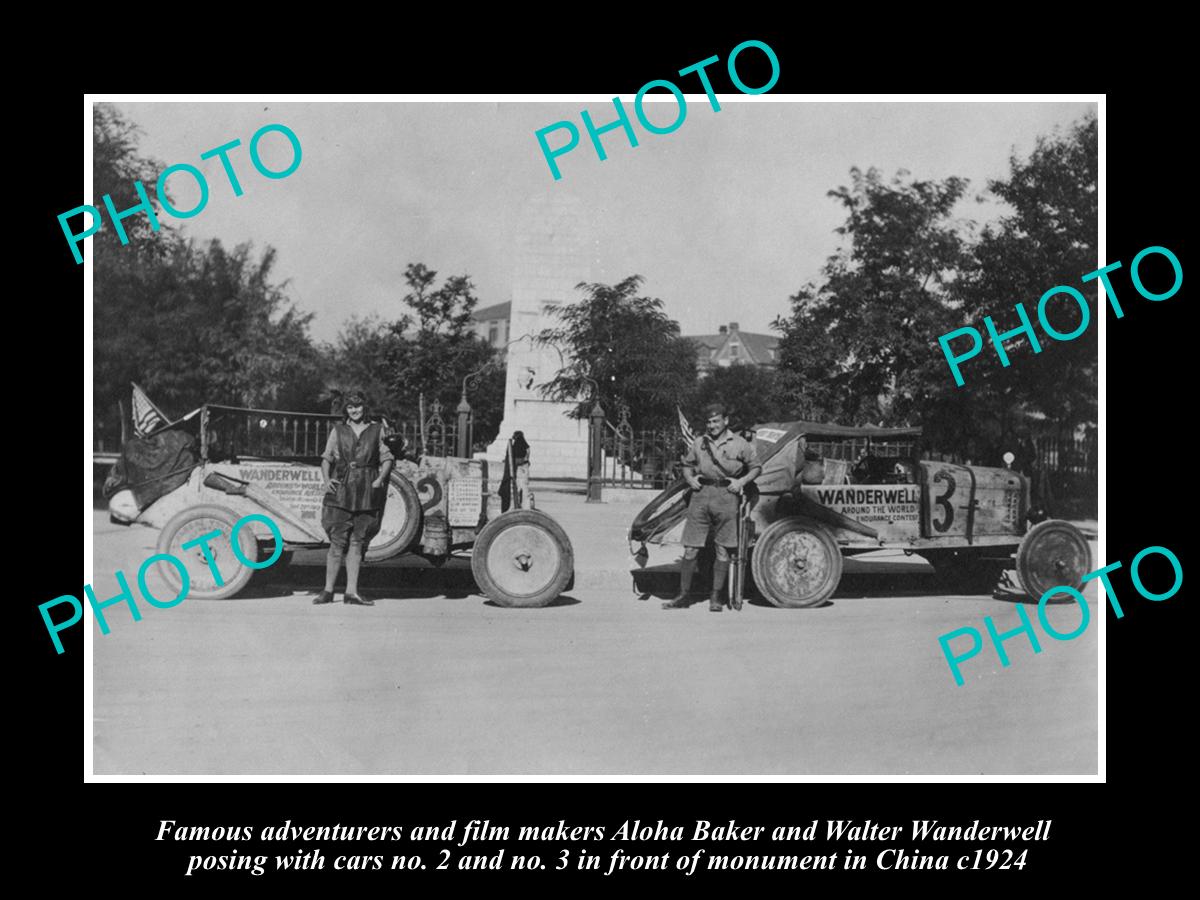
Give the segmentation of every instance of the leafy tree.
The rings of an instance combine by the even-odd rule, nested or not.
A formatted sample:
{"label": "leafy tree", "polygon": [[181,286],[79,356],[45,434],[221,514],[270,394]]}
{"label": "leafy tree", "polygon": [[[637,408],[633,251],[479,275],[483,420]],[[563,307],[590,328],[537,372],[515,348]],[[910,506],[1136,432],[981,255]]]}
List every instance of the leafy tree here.
{"label": "leafy tree", "polygon": [[[1012,155],[1008,177],[989,181],[988,190],[1012,210],[974,236],[971,225],[954,221],[950,212],[967,187],[965,180],[917,181],[902,173],[886,185],[876,171],[851,170],[852,185],[829,192],[847,208],[847,222],[838,232],[849,239],[842,251],[828,260],[818,281],[793,295],[791,315],[775,322],[782,333],[778,399],[802,418],[829,419],[847,423],[922,424],[933,448],[996,465],[1002,452],[1026,444],[1034,422],[1049,419],[1068,431],[1096,420],[1096,324],[1072,342],[1053,342],[1037,327],[1043,351],[1035,355],[1025,338],[1005,342],[1011,365],[1001,368],[985,336],[985,351],[965,365],[966,387],[955,387],[936,337],[968,323],[983,332],[982,316],[990,315],[1001,333],[1019,324],[1013,305],[1020,300],[1034,320],[1039,297],[1054,285],[1079,286],[1080,275],[1095,269],[1097,222],[1096,193],[1096,120],[1090,115],[1062,133],[1040,139],[1027,160]],[[1073,302],[1059,298],[1047,309],[1050,322],[1060,333],[1075,330],[1081,315]]]}
{"label": "leafy tree", "polygon": [[419,421],[421,394],[430,408],[435,400],[442,404],[442,419],[452,423],[465,376],[480,372],[467,395],[475,414],[475,440],[491,440],[498,430],[504,403],[505,368],[492,347],[473,333],[471,315],[478,302],[468,275],[450,277],[436,288],[437,273],[418,263],[408,265],[404,274],[409,290],[401,300],[410,311],[387,323],[377,318],[350,319],[326,354],[329,361],[328,386],[333,393],[357,387],[365,392],[372,407],[385,413],[393,421]]}
{"label": "leafy tree", "polygon": [[556,309],[561,325],[543,330],[536,338],[540,343],[559,347],[567,356],[567,363],[554,379],[542,386],[543,395],[559,401],[579,401],[571,414],[573,418],[585,418],[592,407],[593,389],[609,416],[615,418],[622,402],[628,407],[633,428],[675,427],[677,405],[691,393],[696,380],[696,348],[692,342],[680,336],[678,324],[665,315],[661,299],[636,295],[644,279],[635,274],[617,284],[583,283],[576,286],[586,294],[581,301]]}
{"label": "leafy tree", "polygon": [[[286,283],[273,279],[275,251],[268,247],[256,258],[249,243],[228,252],[218,240],[197,245],[164,222],[158,233],[151,230],[147,216],[139,214],[123,220],[130,242],[123,247],[108,222],[94,237],[94,409],[99,432],[114,437],[120,432],[116,405],[123,400],[128,415],[130,381],[137,381],[168,414],[179,415],[204,402],[311,410],[320,408],[324,363],[307,335],[311,316],[297,312],[285,296]],[[96,195],[111,194],[118,210],[137,204],[133,180],[149,184],[150,196],[161,164],[136,153],[137,128],[112,107],[98,104],[95,113],[95,151],[94,184]]]}
{"label": "leafy tree", "polygon": [[[1084,290],[1079,278],[1097,267],[1097,121],[1091,114],[1062,133],[1040,138],[1027,161],[1012,155],[1008,178],[988,181],[988,189],[1013,210],[984,229],[973,251],[973,263],[959,285],[962,324],[970,324],[984,332],[982,318],[989,314],[1001,334],[1021,324],[1014,307],[1021,301],[1034,325],[1042,351],[1035,355],[1026,337],[1004,342],[1011,366],[1000,367],[985,333],[983,353],[963,366],[966,385],[960,389],[996,423],[995,445],[1011,445],[1029,432],[1030,416],[1048,418],[1067,434],[1096,419],[1098,330],[1095,319],[1104,313],[1105,303],[1096,308],[1094,287]],[[1091,298],[1091,323],[1078,338],[1065,343],[1051,339],[1037,322],[1037,304],[1043,293],[1057,285],[1071,285]],[[1082,321],[1078,305],[1065,295],[1051,300],[1045,309],[1048,322],[1060,333],[1072,333]]]}
{"label": "leafy tree", "polygon": [[388,360],[391,371],[391,385],[400,405],[415,412],[419,394],[424,394],[428,403],[434,398],[457,401],[462,376],[491,360],[492,349],[471,331],[471,313],[479,302],[468,276],[453,276],[435,290],[436,272],[417,262],[407,265],[404,278],[410,289],[401,301],[416,314],[417,329],[412,333],[413,316],[406,314],[388,326],[398,341],[394,343]]}
{"label": "leafy tree", "polygon": [[360,390],[365,394],[370,409],[382,412],[392,419],[400,419],[398,406],[394,401],[390,360],[403,340],[403,327],[399,328],[400,334],[376,315],[364,317],[351,316],[342,327],[334,343],[324,348],[328,372],[326,386],[332,399],[338,399],[352,390]]}
{"label": "leafy tree", "polygon": [[[103,210],[102,196],[109,194],[117,211],[124,211],[142,202],[136,193],[135,182],[142,183],[162,226],[158,232],[166,238],[162,243],[168,243],[173,233],[163,220],[161,207],[157,202],[155,187],[158,176],[166,166],[155,159],[141,156],[136,149],[141,130],[110,104],[95,104],[93,112],[93,184],[96,207]],[[155,235],[148,216],[140,212],[121,221],[135,252],[148,249],[143,244],[148,239],[153,240]],[[121,246],[116,230],[106,216],[104,224],[91,239],[96,245],[97,254],[100,245]],[[75,234],[84,230],[76,227]]]}
{"label": "leafy tree", "polygon": [[[307,333],[312,314],[299,314],[287,301],[282,288],[270,280],[275,253],[269,248],[256,260],[248,243],[227,252],[216,239],[200,247],[189,241],[172,241],[164,257],[152,263],[147,257],[121,286],[124,301],[110,301],[113,285],[106,282],[102,291],[99,270],[96,277],[95,352],[98,388],[103,377],[107,391],[127,399],[130,381],[138,381],[161,407],[175,416],[204,402],[278,408],[317,409],[323,381],[323,364]],[[116,310],[124,308],[128,317],[116,319]]]}
{"label": "leafy tree", "polygon": [[923,411],[940,357],[934,359],[930,349],[954,317],[951,306],[954,280],[968,258],[963,225],[952,219],[951,211],[966,189],[967,181],[953,176],[942,181],[913,180],[903,170],[888,183],[875,168],[865,174],[853,167],[850,184],[828,192],[847,210],[847,221],[836,231],[849,240],[845,247],[825,263],[820,284],[807,284],[792,297],[792,315],[776,320],[774,327],[781,331],[779,401],[802,418],[827,419],[850,424],[904,424]]}
{"label": "leafy tree", "polygon": [[716,368],[699,380],[689,402],[682,408],[695,429],[704,421],[704,406],[714,402],[723,403],[730,411],[731,424],[735,427],[747,427],[757,423],[791,418],[787,411],[781,409],[777,401],[778,379],[773,369],[748,365],[732,365]]}

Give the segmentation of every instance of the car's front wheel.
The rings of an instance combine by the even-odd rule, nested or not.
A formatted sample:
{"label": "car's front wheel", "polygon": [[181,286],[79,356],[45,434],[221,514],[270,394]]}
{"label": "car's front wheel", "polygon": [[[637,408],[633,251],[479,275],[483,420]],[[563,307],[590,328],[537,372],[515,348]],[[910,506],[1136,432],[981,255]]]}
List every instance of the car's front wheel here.
{"label": "car's front wheel", "polygon": [[829,530],[821,524],[797,517],[784,517],[769,525],[757,540],[750,562],[755,585],[764,597],[776,607],[803,608],[820,605],[834,593],[840,581],[844,565],[841,550]]}

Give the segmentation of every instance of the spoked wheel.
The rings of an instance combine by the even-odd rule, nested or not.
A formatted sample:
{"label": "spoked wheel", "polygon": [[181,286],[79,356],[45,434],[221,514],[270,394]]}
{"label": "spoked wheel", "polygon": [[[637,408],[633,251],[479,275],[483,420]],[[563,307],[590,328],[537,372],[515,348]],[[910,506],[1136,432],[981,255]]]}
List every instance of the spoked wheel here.
{"label": "spoked wheel", "polygon": [[506,607],[543,607],[559,596],[573,576],[573,547],[560,525],[544,513],[534,510],[512,510],[489,522],[478,535],[471,556],[472,571],[477,584],[486,596],[498,605]]}
{"label": "spoked wheel", "polygon": [[[171,519],[162,529],[157,546],[157,553],[171,555],[182,561],[188,572],[190,583],[188,598],[216,600],[229,598],[237,594],[249,581],[255,570],[243,563],[234,552],[230,540],[232,530],[239,517],[232,510],[216,505],[200,505],[183,510]],[[239,548],[244,559],[259,561],[259,547],[252,528],[245,525],[238,534]],[[172,590],[178,592],[182,585],[177,567],[164,561],[155,566]],[[214,576],[200,543],[184,550],[183,545],[215,530],[220,534],[205,542],[220,577]]]}
{"label": "spoked wheel", "polygon": [[1052,588],[1061,586],[1081,589],[1084,575],[1092,571],[1091,551],[1086,539],[1079,529],[1066,521],[1050,519],[1037,524],[1025,536],[1017,551],[1017,569],[1022,585],[1031,598],[1040,600],[1044,593]]}
{"label": "spoked wheel", "polygon": [[822,525],[801,518],[785,517],[769,525],[757,540],[750,561],[755,584],[766,599],[777,607],[804,608],[819,605],[834,593],[842,576],[843,558],[835,539]]}
{"label": "spoked wheel", "polygon": [[379,532],[372,540],[365,555],[366,561],[373,562],[398,556],[409,549],[417,535],[421,522],[421,503],[415,489],[409,480],[401,473],[393,471],[389,479],[386,502],[384,508]]}

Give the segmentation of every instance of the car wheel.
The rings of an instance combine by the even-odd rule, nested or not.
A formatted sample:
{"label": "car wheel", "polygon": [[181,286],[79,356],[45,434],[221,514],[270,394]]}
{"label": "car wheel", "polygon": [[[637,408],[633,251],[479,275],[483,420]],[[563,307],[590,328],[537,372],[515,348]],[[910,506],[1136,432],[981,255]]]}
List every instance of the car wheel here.
{"label": "car wheel", "polygon": [[[247,583],[256,570],[244,564],[234,552],[230,539],[233,527],[240,517],[230,509],[215,505],[197,505],[183,510],[166,523],[159,537],[156,553],[173,555],[183,563],[188,573],[190,586],[187,596],[194,599],[217,600],[234,597]],[[237,538],[243,558],[259,561],[258,544],[252,528],[242,527]],[[206,543],[220,578],[214,575],[200,544],[184,549],[183,545],[214,530],[220,535]],[[182,582],[176,566],[163,563],[156,566],[170,588],[177,592],[182,588]]]}
{"label": "car wheel", "polygon": [[487,523],[478,536],[472,550],[471,564],[476,583],[487,597],[498,605],[506,607],[544,607],[564,592],[574,573],[573,547],[560,525],[544,513],[534,510],[512,510]]}
{"label": "car wheel", "polygon": [[752,575],[759,591],[773,606],[789,608],[806,608],[821,604],[835,592],[842,574],[843,560],[840,548],[828,529],[817,523],[798,517],[784,517],[769,525],[757,539],[750,561]]}
{"label": "car wheel", "polygon": [[1051,519],[1037,524],[1024,537],[1017,551],[1017,570],[1022,585],[1031,598],[1038,600],[1050,589],[1061,586],[1081,589],[1084,576],[1093,570],[1091,551],[1086,538],[1078,528],[1066,521]]}
{"label": "car wheel", "polygon": [[383,511],[379,532],[371,541],[365,555],[366,562],[374,562],[398,556],[409,549],[416,537],[421,525],[421,502],[413,485],[403,474],[393,471],[389,478],[386,502]]}

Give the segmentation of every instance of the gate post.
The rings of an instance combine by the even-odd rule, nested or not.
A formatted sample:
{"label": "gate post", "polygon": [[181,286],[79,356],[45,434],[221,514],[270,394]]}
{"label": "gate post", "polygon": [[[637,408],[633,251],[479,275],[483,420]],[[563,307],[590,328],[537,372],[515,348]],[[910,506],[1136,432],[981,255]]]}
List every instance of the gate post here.
{"label": "gate post", "polygon": [[470,441],[469,424],[471,409],[464,389],[457,407],[456,456],[460,458],[469,458]]}
{"label": "gate post", "polygon": [[589,414],[588,492],[587,497],[587,502],[602,502],[603,430],[606,419],[605,412],[597,399]]}

